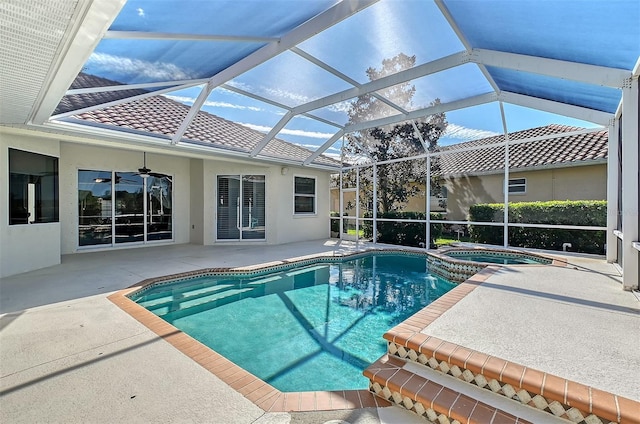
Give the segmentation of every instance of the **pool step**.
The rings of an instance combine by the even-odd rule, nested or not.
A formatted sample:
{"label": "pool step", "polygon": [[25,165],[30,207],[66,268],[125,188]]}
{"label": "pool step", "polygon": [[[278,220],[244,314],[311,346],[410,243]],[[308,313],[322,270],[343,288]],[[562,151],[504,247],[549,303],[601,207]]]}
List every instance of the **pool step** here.
{"label": "pool step", "polygon": [[234,284],[216,284],[218,285],[207,287],[203,287],[196,289],[191,289],[183,291],[176,290],[171,292],[166,292],[161,296],[157,296],[153,298],[138,302],[141,305],[150,310],[158,309],[160,308],[169,306],[173,304],[199,298],[222,292],[234,287]]}
{"label": "pool step", "polygon": [[[163,304],[152,307],[147,307],[148,310],[161,317],[179,312],[182,316],[192,314],[196,308],[198,313],[204,310],[213,308],[220,305],[220,301],[227,303],[233,298],[241,295],[250,296],[250,292],[257,289],[254,287],[249,287],[237,288],[229,287],[227,289],[206,295],[194,296],[193,297]],[[177,317],[173,316],[174,320]]]}

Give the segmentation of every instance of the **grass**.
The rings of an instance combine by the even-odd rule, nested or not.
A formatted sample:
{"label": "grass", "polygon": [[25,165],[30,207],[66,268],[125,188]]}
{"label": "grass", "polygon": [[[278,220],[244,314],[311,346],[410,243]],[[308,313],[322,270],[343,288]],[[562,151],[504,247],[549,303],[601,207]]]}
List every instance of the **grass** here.
{"label": "grass", "polygon": [[458,242],[469,242],[471,238],[467,237],[460,237],[460,239],[456,238],[451,238],[445,236],[438,238],[435,240],[435,244],[439,247],[445,245],[447,245]]}

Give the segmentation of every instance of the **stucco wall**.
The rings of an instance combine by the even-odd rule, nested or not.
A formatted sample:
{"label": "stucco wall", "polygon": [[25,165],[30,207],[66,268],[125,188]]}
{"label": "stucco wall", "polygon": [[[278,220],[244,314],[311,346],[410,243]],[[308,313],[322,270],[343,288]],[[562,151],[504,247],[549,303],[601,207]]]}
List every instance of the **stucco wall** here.
{"label": "stucco wall", "polygon": [[[329,172],[287,165],[287,172],[283,173],[281,165],[224,159],[190,158],[155,152],[147,152],[147,166],[155,172],[171,175],[173,180],[173,240],[156,242],[150,244],[182,243],[207,244],[223,243],[238,244],[257,243],[278,244],[329,237]],[[0,169],[3,174],[0,181],[0,276],[7,276],[60,263],[61,254],[71,254],[100,249],[111,249],[111,246],[78,247],[78,169],[131,172],[142,166],[143,152],[59,140],[44,134],[27,132],[23,135],[11,130],[9,134],[0,133]],[[8,147],[59,157],[59,223],[8,226]],[[217,175],[255,174],[266,175],[266,240],[234,242],[216,240],[216,221]],[[307,216],[295,216],[293,208],[294,176],[316,177],[316,214]],[[119,248],[135,247],[123,243]]]}
{"label": "stucco wall", "polygon": [[[329,217],[329,174],[325,172],[306,168],[287,166],[286,175],[282,174],[282,165],[258,165],[239,162],[205,160],[204,165],[203,181],[204,217],[204,244],[224,243],[237,244],[238,242],[216,240],[216,223],[217,175],[265,175],[266,208],[265,212],[266,224],[266,240],[245,241],[242,243],[257,243],[280,244],[298,241],[324,238],[330,236]],[[316,214],[308,216],[294,216],[293,202],[294,176],[316,177]]]}
{"label": "stucco wall", "polygon": [[[510,202],[546,201],[551,200],[606,200],[606,164],[593,165],[551,169],[525,172],[513,172],[509,174],[509,179],[526,178],[526,190],[525,194],[511,193],[509,197]],[[478,203],[497,203],[504,202],[503,189],[504,175],[500,174],[449,179],[444,183],[448,190],[447,209],[447,218],[451,220],[462,220],[466,219],[470,205]]]}
{"label": "stucco wall", "polygon": [[[74,253],[80,250],[95,249],[95,247],[83,248],[78,248],[78,170],[97,170],[131,172],[136,170],[143,165],[143,153],[124,150],[62,142],[60,149],[60,214],[62,234],[61,242],[62,254]],[[153,153],[147,153],[146,164],[152,171],[173,176],[173,234],[175,243],[188,243],[190,239],[190,180],[189,159]],[[130,247],[123,244],[122,247]]]}
{"label": "stucco wall", "polygon": [[[56,140],[46,140],[25,136],[4,133],[0,131],[0,169],[2,173],[0,177],[0,233],[0,277],[12,275],[36,269],[55,265],[60,263],[60,245],[61,223],[49,223],[14,225],[9,225],[9,209],[8,205],[9,193],[9,172],[8,149],[12,148],[55,157],[60,157],[60,143]],[[64,219],[60,215],[60,220]]]}

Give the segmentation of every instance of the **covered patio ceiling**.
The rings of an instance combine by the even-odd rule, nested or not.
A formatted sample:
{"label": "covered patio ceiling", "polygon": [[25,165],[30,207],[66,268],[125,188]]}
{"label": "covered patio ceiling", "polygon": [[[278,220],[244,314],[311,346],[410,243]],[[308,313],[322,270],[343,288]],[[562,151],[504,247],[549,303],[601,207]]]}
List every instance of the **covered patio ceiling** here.
{"label": "covered patio ceiling", "polygon": [[[501,102],[566,116],[606,127],[620,107],[622,88],[640,72],[640,4],[636,0],[590,1],[484,0],[315,0],[311,1],[269,0],[253,1],[153,0],[106,1],[64,0],[35,8],[19,1],[9,2],[2,13],[13,18],[8,28],[12,36],[3,49],[12,52],[13,65],[4,64],[6,77],[13,77],[13,86],[2,90],[2,125],[22,125],[76,132],[89,125],[73,117],[89,111],[162,94],[191,108],[174,133],[162,139],[148,133],[140,134],[151,143],[184,147],[193,143],[184,135],[200,113],[205,111],[264,132],[263,138],[246,157],[256,157],[275,137],[286,139],[286,134],[298,134],[313,141],[303,144],[311,153],[300,164],[313,166],[318,155],[339,147],[344,134],[384,125],[419,119],[437,113],[471,109],[482,105]],[[367,77],[366,70],[400,54],[415,56],[415,65],[376,79]],[[354,124],[347,114],[354,100],[367,93],[383,104],[376,115]],[[416,88],[409,105],[391,96],[388,88],[407,83]],[[121,130],[100,128],[95,131],[106,135]],[[37,48],[40,38],[49,40],[49,47]],[[35,75],[20,77],[26,68]],[[133,137],[130,129],[122,137]],[[31,55],[19,54],[27,48]]]}

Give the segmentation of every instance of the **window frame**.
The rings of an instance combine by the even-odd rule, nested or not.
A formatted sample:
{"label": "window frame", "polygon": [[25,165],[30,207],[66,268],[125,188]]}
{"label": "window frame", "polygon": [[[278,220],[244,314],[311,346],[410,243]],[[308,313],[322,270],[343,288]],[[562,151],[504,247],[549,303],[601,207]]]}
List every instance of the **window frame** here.
{"label": "window frame", "polygon": [[[8,213],[7,217],[9,226],[19,225],[48,224],[60,222],[60,185],[59,181],[60,175],[60,158],[55,156],[12,147],[9,147],[7,152],[8,160],[7,174],[8,188]],[[53,168],[53,184],[49,188],[53,192],[47,194],[52,195],[50,199],[43,192],[43,176],[39,175],[42,171],[37,174],[31,174],[16,172],[21,170],[14,168],[15,164],[11,160],[12,152],[29,155],[42,157],[44,161],[50,161]],[[13,174],[27,176],[29,181],[24,188],[27,190],[26,199],[28,205],[23,207],[26,214],[23,218],[25,222],[13,222],[19,220],[20,216],[16,216],[15,213],[12,200],[13,188],[12,178]],[[51,214],[42,214],[42,210],[47,207],[53,208]],[[35,216],[36,211],[41,211],[40,218],[30,216],[32,210]],[[29,202],[30,195],[34,197],[33,202]],[[32,182],[32,177],[36,177],[34,182]],[[43,172],[47,174],[47,168]],[[24,200],[24,196],[18,199]]]}
{"label": "window frame", "polygon": [[[508,193],[510,196],[513,195],[526,195],[527,193],[527,178],[525,177],[520,177],[516,178],[509,178],[508,183]],[[518,187],[523,187],[523,191],[512,191],[512,188],[520,188]],[[516,183],[516,181],[520,181],[521,180],[524,182],[520,183]]]}
{"label": "window frame", "polygon": [[[317,176],[302,175],[298,174],[293,176],[293,205],[292,205],[294,217],[308,217],[317,216]],[[296,179],[298,178],[312,179],[314,183],[314,192],[312,195],[304,193],[296,193]],[[298,212],[296,209],[296,197],[302,197],[313,198],[313,212]]]}

